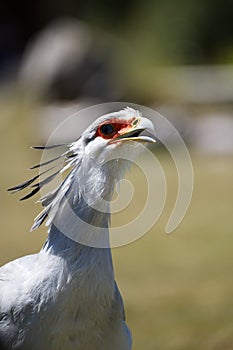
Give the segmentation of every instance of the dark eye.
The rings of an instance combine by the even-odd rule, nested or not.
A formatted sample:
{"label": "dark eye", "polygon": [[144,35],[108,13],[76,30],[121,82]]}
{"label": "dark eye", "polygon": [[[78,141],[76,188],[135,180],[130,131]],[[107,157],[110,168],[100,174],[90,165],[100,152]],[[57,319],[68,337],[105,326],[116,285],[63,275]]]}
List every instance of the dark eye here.
{"label": "dark eye", "polygon": [[112,135],[115,131],[114,126],[111,124],[103,124],[100,128],[100,133],[104,135],[108,136]]}

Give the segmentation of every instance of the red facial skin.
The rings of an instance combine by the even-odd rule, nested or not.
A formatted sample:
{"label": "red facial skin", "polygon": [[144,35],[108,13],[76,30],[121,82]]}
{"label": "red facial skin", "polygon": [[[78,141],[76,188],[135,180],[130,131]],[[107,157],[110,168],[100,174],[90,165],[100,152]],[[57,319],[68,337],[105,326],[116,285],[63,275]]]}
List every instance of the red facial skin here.
{"label": "red facial skin", "polygon": [[[123,120],[115,119],[111,119],[107,121],[106,121],[99,125],[96,133],[96,137],[101,137],[104,139],[114,139],[125,133],[129,130],[134,126],[134,121],[138,119],[135,118],[133,118],[127,121],[122,119]],[[106,124],[110,124],[113,126],[114,130],[111,134],[107,135],[103,134],[101,131],[101,127]]]}

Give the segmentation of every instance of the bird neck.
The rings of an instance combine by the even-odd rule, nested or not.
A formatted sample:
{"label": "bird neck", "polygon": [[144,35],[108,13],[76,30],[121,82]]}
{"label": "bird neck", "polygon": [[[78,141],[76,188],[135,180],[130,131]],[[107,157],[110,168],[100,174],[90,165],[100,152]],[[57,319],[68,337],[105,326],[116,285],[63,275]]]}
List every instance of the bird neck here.
{"label": "bird neck", "polygon": [[[86,253],[87,255],[92,254],[96,256],[111,256],[109,237],[109,218],[110,220],[109,208],[106,208],[106,212],[100,211],[88,205],[83,197],[81,197],[75,202],[73,201],[74,195],[73,191],[71,190],[66,198],[61,204],[53,220],[48,232],[48,237],[43,249],[51,253],[52,254],[61,256],[65,258],[68,252],[67,258],[75,259],[81,254]],[[94,204],[98,206],[98,202]]]}
{"label": "bird neck", "polygon": [[[56,232],[59,232],[70,239],[83,245],[98,248],[110,248],[109,237],[109,229],[108,229],[110,218],[110,202],[115,185],[115,168],[105,165],[103,166],[89,159],[87,163],[83,161],[77,168],[76,167],[67,179],[68,184],[66,192],[64,191],[61,200],[57,206],[56,212],[53,217],[50,232],[54,232],[54,227],[56,227]],[[64,187],[67,185],[65,181]]]}
{"label": "bird neck", "polygon": [[52,265],[53,274],[52,278],[55,282],[54,283],[56,290],[64,289],[68,291],[68,299],[75,298],[78,292],[79,297],[91,303],[97,300],[100,304],[103,303],[110,306],[114,297],[114,275],[111,252],[110,248],[97,248],[83,245],[78,242],[74,241],[62,233],[53,225],[52,225],[46,242],[40,254],[49,260],[49,269]]}
{"label": "bird neck", "polygon": [[111,252],[110,248],[98,248],[84,245],[71,239],[64,234],[59,231],[53,224],[50,229],[48,237],[42,249],[42,251],[50,255],[52,255],[62,259],[65,263],[70,271],[74,270],[74,272],[81,268],[84,270],[92,270],[97,267],[102,269],[110,278],[114,278],[113,273],[112,259]]}
{"label": "bird neck", "polygon": [[47,253],[61,257],[74,271],[78,269],[91,270],[98,269],[111,280],[114,280],[112,261],[109,238],[110,203],[108,199],[111,197],[113,189],[113,182],[107,183],[107,178],[104,173],[99,172],[93,177],[93,173],[88,171],[85,177],[85,169],[79,167],[72,181],[70,181],[70,187],[60,204],[50,226],[47,240],[42,250]]}
{"label": "bird neck", "polygon": [[110,205],[110,201],[115,185],[115,181],[116,169],[112,167],[100,166],[93,161],[93,167],[89,157],[88,162],[81,163],[73,172],[64,184],[68,189],[57,207],[56,213],[53,218],[49,229],[48,238],[42,250],[47,254],[59,257],[68,268],[69,273],[77,275],[77,271],[85,272],[85,276],[92,274],[100,281],[104,278],[107,285],[113,286],[114,282],[114,276],[110,246],[109,235]]}

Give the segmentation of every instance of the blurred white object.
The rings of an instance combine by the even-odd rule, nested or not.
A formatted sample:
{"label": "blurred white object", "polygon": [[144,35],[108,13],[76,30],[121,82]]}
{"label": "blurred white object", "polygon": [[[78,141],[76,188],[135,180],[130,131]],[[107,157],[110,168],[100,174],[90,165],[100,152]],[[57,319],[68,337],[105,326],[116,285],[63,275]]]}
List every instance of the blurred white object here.
{"label": "blurred white object", "polygon": [[194,126],[192,141],[194,148],[204,153],[223,154],[233,154],[233,117],[229,115],[218,113],[220,114],[211,114],[207,116],[203,116],[195,121]]}
{"label": "blurred white object", "polygon": [[[198,104],[229,103],[233,103],[233,65],[208,65],[204,66],[183,66],[157,69],[154,75],[156,80],[161,83],[158,86],[164,87],[166,99],[172,99],[179,103],[194,104]],[[163,93],[163,87],[161,92]]]}
{"label": "blurred white object", "polygon": [[70,18],[57,20],[48,26],[33,39],[31,41],[26,49],[19,72],[19,84],[27,90],[30,95],[31,92],[43,97],[59,99],[75,99],[81,97],[103,98],[103,100],[114,98],[117,88],[114,79],[115,73],[112,67],[112,57],[114,57],[113,46],[106,38],[93,32],[87,24]]}

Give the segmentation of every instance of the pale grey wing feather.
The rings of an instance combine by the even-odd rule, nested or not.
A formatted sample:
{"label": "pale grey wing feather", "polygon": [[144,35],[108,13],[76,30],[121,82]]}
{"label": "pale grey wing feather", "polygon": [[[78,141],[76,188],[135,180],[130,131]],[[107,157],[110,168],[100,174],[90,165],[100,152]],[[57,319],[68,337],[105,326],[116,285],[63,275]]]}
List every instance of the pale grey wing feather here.
{"label": "pale grey wing feather", "polygon": [[24,281],[30,280],[33,267],[37,258],[37,254],[30,255],[20,258],[8,263],[0,268],[0,339],[3,344],[11,349],[14,342],[20,331],[20,326],[23,319],[23,315],[26,314],[27,310],[30,306],[31,301],[25,285]]}
{"label": "pale grey wing feather", "polygon": [[121,315],[120,316],[124,322],[125,320],[125,313],[123,300],[117,284],[115,280],[115,297],[114,301],[113,306],[114,307],[118,310],[120,310]]}
{"label": "pale grey wing feather", "polygon": [[[33,254],[25,256],[24,256],[3,265],[0,269],[0,281],[9,281],[13,282],[20,274],[20,272],[24,272],[24,274],[27,270],[29,274],[29,276],[31,272],[30,267],[32,263],[34,263],[37,257],[37,254]],[[17,270],[17,275],[16,273]]]}
{"label": "pale grey wing feather", "polygon": [[[124,306],[123,300],[117,284],[115,280],[115,296],[114,301],[112,307],[112,312],[111,314],[114,321],[118,316],[122,321],[122,328],[123,332],[120,334],[123,334],[122,347],[124,349],[131,350],[132,346],[132,337],[131,332],[126,323],[126,320]],[[116,316],[117,312],[119,314]]]}

